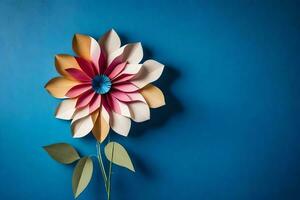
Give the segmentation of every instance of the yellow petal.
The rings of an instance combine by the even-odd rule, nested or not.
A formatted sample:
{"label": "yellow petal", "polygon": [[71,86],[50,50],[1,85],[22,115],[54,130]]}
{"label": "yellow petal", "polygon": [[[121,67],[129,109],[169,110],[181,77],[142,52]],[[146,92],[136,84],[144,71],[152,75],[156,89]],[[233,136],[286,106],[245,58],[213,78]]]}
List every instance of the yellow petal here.
{"label": "yellow petal", "polygon": [[61,74],[63,76],[69,79],[74,80],[75,80],[72,76],[71,77],[67,71],[64,71],[69,68],[75,68],[80,69],[80,67],[79,65],[74,57],[66,54],[59,54],[55,56],[55,64],[57,72]]}
{"label": "yellow petal", "polygon": [[165,105],[165,99],[163,94],[161,90],[155,86],[151,84],[148,84],[148,85],[141,89],[140,92],[142,94],[150,108],[157,108],[162,106]]}
{"label": "yellow petal", "polygon": [[107,136],[109,132],[110,126],[109,128],[109,124],[105,121],[104,117],[100,114],[99,113],[97,120],[95,122],[94,127],[92,131],[92,132],[94,136],[98,141],[103,142]]}
{"label": "yellow petal", "polygon": [[99,39],[99,43],[104,49],[107,54],[109,54],[121,47],[121,42],[119,37],[117,33],[116,33],[114,29],[112,29],[107,32]]}
{"label": "yellow petal", "polygon": [[78,56],[83,58],[87,60],[90,60],[90,53],[91,41],[91,37],[85,35],[79,34],[75,34],[73,38],[73,49],[74,51]]}
{"label": "yellow petal", "polygon": [[65,95],[68,91],[68,90],[74,86],[78,85],[80,83],[76,81],[69,80],[63,77],[57,77],[52,79],[45,85],[46,90],[53,96],[57,98],[66,98]]}

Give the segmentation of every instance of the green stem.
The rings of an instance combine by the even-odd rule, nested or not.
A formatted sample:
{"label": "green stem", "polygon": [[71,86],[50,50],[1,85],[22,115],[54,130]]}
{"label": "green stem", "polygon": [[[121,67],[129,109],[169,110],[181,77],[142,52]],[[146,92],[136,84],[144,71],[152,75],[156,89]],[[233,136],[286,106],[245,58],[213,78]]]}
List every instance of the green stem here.
{"label": "green stem", "polygon": [[102,159],[100,145],[101,145],[98,141],[97,143],[97,156],[99,164],[101,171],[105,186],[106,192],[108,192],[108,191],[107,180],[108,182],[105,170],[103,163],[103,160]]}
{"label": "green stem", "polygon": [[114,153],[114,143],[113,145],[111,159],[109,167],[108,183],[107,186],[108,186],[107,190],[108,188],[107,192],[107,196],[108,200],[110,200],[111,185],[111,181],[112,169],[113,153]]}

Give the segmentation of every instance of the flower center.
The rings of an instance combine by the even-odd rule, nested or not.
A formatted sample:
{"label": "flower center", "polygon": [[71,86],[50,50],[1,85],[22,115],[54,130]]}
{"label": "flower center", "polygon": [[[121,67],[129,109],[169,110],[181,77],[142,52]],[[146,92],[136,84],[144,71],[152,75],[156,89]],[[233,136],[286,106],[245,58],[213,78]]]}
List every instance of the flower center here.
{"label": "flower center", "polygon": [[94,77],[92,81],[92,87],[96,93],[100,94],[104,94],[109,92],[111,88],[112,82],[111,84],[111,80],[105,75],[98,75]]}

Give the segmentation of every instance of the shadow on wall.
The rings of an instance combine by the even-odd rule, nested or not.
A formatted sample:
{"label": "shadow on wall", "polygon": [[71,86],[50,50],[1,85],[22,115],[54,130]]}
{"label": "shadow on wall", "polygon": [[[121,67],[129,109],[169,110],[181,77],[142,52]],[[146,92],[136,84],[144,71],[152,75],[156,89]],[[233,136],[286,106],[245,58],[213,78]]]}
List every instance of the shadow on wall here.
{"label": "shadow on wall", "polygon": [[[148,121],[140,123],[136,123],[132,121],[131,128],[130,132],[128,137],[133,137],[135,138],[142,137],[149,131],[152,135],[152,130],[161,127],[168,122],[168,120],[175,116],[174,115],[178,114],[182,114],[184,110],[183,106],[180,102],[172,92],[172,88],[175,82],[180,76],[179,72],[173,67],[164,62],[165,67],[162,76],[156,81],[153,84],[161,89],[165,97],[166,105],[162,107],[154,109],[151,109],[151,117]],[[145,177],[149,182],[149,179],[155,179],[160,176],[156,173],[160,170],[156,170],[155,164],[141,156],[136,152],[130,150],[130,156],[133,160],[136,171],[135,175],[137,179],[143,177]],[[114,186],[118,192],[116,192],[117,199],[128,199],[127,195],[127,191],[124,189],[127,183],[122,176],[114,176]],[[148,49],[143,45],[144,57],[144,61],[149,59],[153,59],[159,62],[161,61],[152,55]]]}
{"label": "shadow on wall", "polygon": [[[176,114],[179,114],[183,112],[183,107],[182,105],[172,92],[172,88],[174,84],[174,82],[178,79],[180,75],[178,71],[173,67],[167,64],[168,63],[163,63],[165,66],[162,76],[156,81],[153,84],[161,89],[165,97],[166,105],[162,107],[154,109],[151,109],[151,117],[148,121],[141,123],[137,123],[133,122],[129,137],[142,137],[148,130],[158,128],[165,124],[170,118]],[[144,60],[152,59],[156,60],[160,62],[159,60],[152,56],[149,50],[143,46],[144,56]]]}
{"label": "shadow on wall", "polygon": [[179,114],[183,112],[183,108],[181,104],[171,91],[172,86],[174,81],[176,80],[179,75],[178,71],[165,64],[165,68],[162,77],[158,81],[154,82],[154,85],[158,86],[163,92],[165,97],[166,105],[162,107],[154,109],[151,109],[151,119],[145,122],[141,123],[137,123],[133,122],[132,125],[131,131],[129,135],[129,137],[140,137],[147,132],[147,130],[158,128],[164,125],[171,118],[176,114]]}
{"label": "shadow on wall", "polygon": [[[133,122],[129,136],[130,137],[141,137],[148,132],[152,134],[152,130],[160,127],[167,123],[169,119],[171,119],[174,115],[178,114],[182,114],[184,110],[182,105],[172,92],[172,88],[175,82],[179,77],[179,72],[174,68],[166,63],[162,63],[165,65],[164,71],[162,75],[159,80],[155,81],[153,84],[159,87],[163,92],[165,97],[166,105],[162,107],[155,109],[151,109],[151,119],[145,122],[141,123],[137,123]],[[155,172],[155,166],[142,158],[135,152],[129,152],[132,158],[136,169],[140,174],[148,179],[153,179],[158,175]],[[143,47],[144,49],[144,60],[151,59],[159,60],[152,56],[149,52],[147,48]],[[123,181],[118,179],[118,183]]]}

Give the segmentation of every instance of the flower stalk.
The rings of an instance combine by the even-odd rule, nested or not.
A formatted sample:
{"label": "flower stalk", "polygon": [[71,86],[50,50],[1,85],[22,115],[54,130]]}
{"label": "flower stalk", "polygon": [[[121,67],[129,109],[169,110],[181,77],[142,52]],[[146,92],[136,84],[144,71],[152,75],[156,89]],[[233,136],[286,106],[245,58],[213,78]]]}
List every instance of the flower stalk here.
{"label": "flower stalk", "polygon": [[106,191],[107,193],[107,178],[104,166],[103,161],[101,154],[101,150],[100,146],[101,144],[102,143],[98,142],[96,144],[97,153],[97,157],[101,171],[101,172],[103,178]]}
{"label": "flower stalk", "polygon": [[[102,176],[104,183],[105,188],[107,195],[107,200],[110,200],[111,195],[111,185],[112,167],[112,161],[110,161],[109,166],[108,177],[107,177],[105,168],[104,166],[102,157],[101,152],[101,144],[102,143],[98,142],[96,144],[97,153],[97,157],[99,164]],[[113,150],[111,156],[111,157],[113,161],[113,157],[114,147],[113,145]]]}

